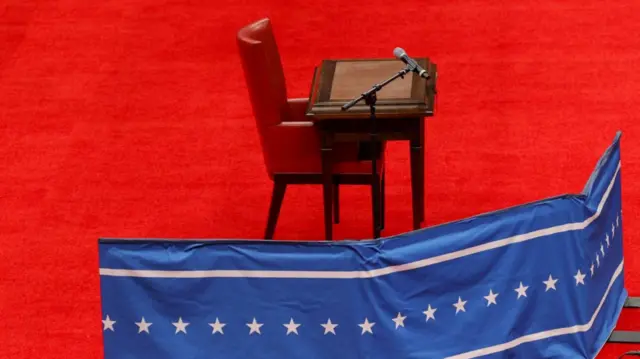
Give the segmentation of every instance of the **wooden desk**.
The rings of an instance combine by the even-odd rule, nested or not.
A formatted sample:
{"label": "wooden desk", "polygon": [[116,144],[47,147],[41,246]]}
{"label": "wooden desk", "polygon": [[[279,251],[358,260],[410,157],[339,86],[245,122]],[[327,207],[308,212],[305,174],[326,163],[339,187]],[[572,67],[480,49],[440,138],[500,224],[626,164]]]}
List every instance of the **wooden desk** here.
{"label": "wooden desk", "polygon": [[[312,119],[322,135],[323,186],[325,208],[332,208],[331,151],[334,143],[342,141],[371,141],[370,109],[363,101],[346,111],[341,111],[341,106],[358,96],[376,84],[389,78],[404,68],[406,64],[396,59],[350,59],[348,60],[325,60],[315,69],[307,114]],[[424,218],[424,117],[433,116],[436,90],[437,66],[426,58],[414,59],[432,76],[428,81],[411,72],[403,79],[398,79],[384,87],[377,95],[376,113],[378,138],[383,141],[408,141],[410,150],[413,221],[413,229],[419,229]],[[380,192],[372,191],[374,206],[374,238],[380,237],[380,213],[375,212],[380,200]],[[327,239],[332,240],[332,229],[331,212],[325,212],[325,230]]]}

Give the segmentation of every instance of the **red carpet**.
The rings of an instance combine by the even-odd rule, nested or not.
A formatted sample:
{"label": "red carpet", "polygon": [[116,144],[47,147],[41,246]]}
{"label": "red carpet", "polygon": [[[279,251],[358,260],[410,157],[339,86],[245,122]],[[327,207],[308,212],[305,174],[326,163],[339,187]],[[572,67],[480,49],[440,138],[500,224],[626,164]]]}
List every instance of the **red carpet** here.
{"label": "red carpet", "polygon": [[[263,232],[271,186],[266,175],[235,45],[235,30],[266,15],[273,19],[280,45],[291,96],[307,96],[313,67],[323,58],[390,57],[395,46],[402,46],[412,57],[428,56],[439,65],[439,94],[437,114],[427,125],[426,225],[433,225],[558,194],[581,191],[596,162],[619,128],[623,131],[622,164],[626,279],[631,295],[640,295],[640,260],[632,254],[640,249],[639,198],[640,153],[638,116],[640,85],[640,2],[539,1],[497,2],[475,0],[371,2],[255,0],[186,1],[130,0],[5,0],[0,6],[0,230],[0,345],[3,358],[102,358],[97,251],[97,237],[258,238]],[[321,188],[301,185],[288,191],[275,237],[282,239],[323,239]],[[407,144],[389,145],[387,181],[387,226],[384,236],[411,230],[410,182]],[[342,223],[334,228],[337,238],[368,238],[371,234],[369,189],[356,187],[342,190]],[[640,329],[640,314],[624,313],[619,327]],[[633,347],[608,345],[600,357],[612,358]]]}

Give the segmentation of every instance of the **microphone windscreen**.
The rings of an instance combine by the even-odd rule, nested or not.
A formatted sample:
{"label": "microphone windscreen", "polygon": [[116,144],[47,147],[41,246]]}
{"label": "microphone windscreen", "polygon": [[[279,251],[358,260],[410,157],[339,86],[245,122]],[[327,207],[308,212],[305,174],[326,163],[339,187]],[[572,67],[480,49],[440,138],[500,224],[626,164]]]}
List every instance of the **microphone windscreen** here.
{"label": "microphone windscreen", "polygon": [[403,56],[407,55],[406,54],[405,50],[399,47],[396,47],[393,52],[394,56],[399,59]]}

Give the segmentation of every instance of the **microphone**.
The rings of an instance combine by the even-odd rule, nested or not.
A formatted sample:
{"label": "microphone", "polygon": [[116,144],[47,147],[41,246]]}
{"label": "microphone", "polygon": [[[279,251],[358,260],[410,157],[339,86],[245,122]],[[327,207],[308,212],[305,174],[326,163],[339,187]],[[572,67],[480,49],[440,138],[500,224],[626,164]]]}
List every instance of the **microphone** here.
{"label": "microphone", "polygon": [[400,48],[401,47],[396,47],[393,52],[394,56],[399,59],[403,61],[412,71],[416,72],[420,76],[428,80],[430,77],[426,70],[420,67],[417,62],[407,55],[404,49]]}

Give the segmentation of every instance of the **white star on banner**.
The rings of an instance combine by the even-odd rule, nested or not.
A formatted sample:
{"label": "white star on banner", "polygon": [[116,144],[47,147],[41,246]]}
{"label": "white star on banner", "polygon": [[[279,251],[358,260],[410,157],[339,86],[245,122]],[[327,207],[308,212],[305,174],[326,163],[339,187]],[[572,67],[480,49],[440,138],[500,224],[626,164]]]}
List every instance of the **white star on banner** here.
{"label": "white star on banner", "polygon": [[615,235],[615,227],[613,223],[611,229],[612,227],[612,237],[616,236]]}
{"label": "white star on banner", "polygon": [[491,305],[492,304],[496,304],[497,306],[496,297],[500,294],[498,293],[494,293],[493,294],[492,289],[490,289],[490,293],[486,296],[483,297],[488,301],[487,306],[487,307]]}
{"label": "white star on banner", "polygon": [[605,238],[605,240],[608,248],[609,246],[610,248],[610,239],[608,233]]}
{"label": "white star on banner", "polygon": [[432,308],[429,304],[427,310],[423,312],[426,316],[426,321],[430,320],[428,319],[433,319],[435,322],[435,317],[434,315],[437,310],[437,308]]}
{"label": "white star on banner", "polygon": [[112,331],[116,331],[114,329],[114,325],[116,322],[117,321],[112,321],[109,316],[110,315],[107,315],[105,320],[102,320],[104,327],[103,326],[103,331],[105,331],[108,329]]}
{"label": "white star on banner", "polygon": [[143,316],[140,322],[135,322],[135,323],[138,327],[139,328],[138,333],[139,334],[143,332],[150,333],[149,331],[149,327],[153,324],[152,323],[146,322],[144,317]]}
{"label": "white star on banner", "polygon": [[523,286],[523,284],[524,283],[520,282],[520,286],[518,288],[514,289],[518,294],[517,300],[518,299],[523,296],[526,297],[528,297],[527,296],[526,292],[529,287],[530,286]]}
{"label": "white star on banner", "polygon": [[619,223],[620,215],[619,213],[616,218],[616,227],[619,227]]}
{"label": "white star on banner", "polygon": [[600,258],[598,254],[596,254],[596,257],[597,267],[601,266],[600,265]]}
{"label": "white star on banner", "polygon": [[601,254],[602,252],[602,254],[603,259],[605,255],[604,248],[604,247],[601,243],[600,250]]}
{"label": "white star on banner", "polygon": [[250,335],[254,333],[262,334],[261,333],[259,328],[265,324],[257,323],[255,318],[253,318],[253,322],[252,323],[248,323],[246,324],[250,329]]}
{"label": "white star on banner", "polygon": [[395,324],[395,328],[397,329],[401,326],[402,327],[404,327],[404,321],[407,317],[406,316],[402,316],[401,313],[398,313],[396,318],[392,319],[393,320]]}
{"label": "white star on banner", "polygon": [[172,323],[176,328],[175,334],[182,332],[187,335],[186,328],[189,324],[190,323],[183,322],[181,317],[180,317],[178,322]]}
{"label": "white star on banner", "polygon": [[217,333],[224,334],[223,331],[223,327],[227,325],[226,324],[219,321],[219,318],[216,317],[216,321],[213,323],[209,323],[209,326],[211,326],[213,330],[212,333],[213,334]]}
{"label": "white star on banner", "polygon": [[549,290],[550,289],[556,290],[556,286],[555,286],[558,279],[553,279],[551,274],[550,273],[548,280],[543,282],[546,286],[545,292]]}
{"label": "white star on banner", "polygon": [[372,328],[376,323],[374,322],[369,323],[368,318],[365,318],[365,319],[364,323],[360,324],[357,325],[362,328],[362,332],[361,335],[365,335],[363,334],[367,332],[373,335]]}
{"label": "white star on banner", "polygon": [[300,324],[296,324],[292,318],[290,318],[290,322],[287,324],[283,324],[283,326],[287,328],[287,333],[285,334],[289,335],[291,333],[295,333],[297,336],[298,334],[297,328],[302,325]]}
{"label": "white star on banner", "polygon": [[460,296],[458,299],[458,302],[453,304],[453,305],[456,309],[456,314],[460,311],[466,312],[464,305],[465,306],[467,302],[468,301],[462,301]]}
{"label": "white star on banner", "polygon": [[593,278],[594,272],[595,267],[593,263],[592,262],[590,269],[591,275]]}
{"label": "white star on banner", "polygon": [[577,273],[574,277],[576,281],[576,286],[580,284],[585,284],[584,282],[585,274],[582,274],[580,270],[579,269]]}
{"label": "white star on banner", "polygon": [[325,329],[324,334],[325,335],[327,335],[329,333],[336,335],[335,328],[339,325],[337,324],[333,324],[329,318],[326,324],[321,324],[321,326]]}

